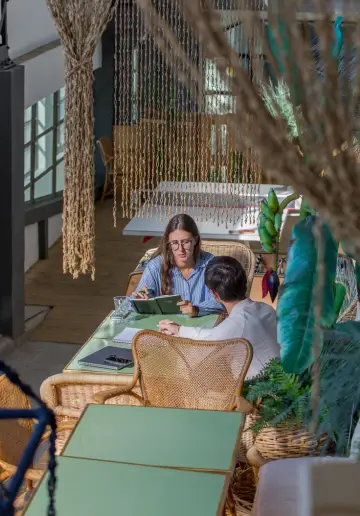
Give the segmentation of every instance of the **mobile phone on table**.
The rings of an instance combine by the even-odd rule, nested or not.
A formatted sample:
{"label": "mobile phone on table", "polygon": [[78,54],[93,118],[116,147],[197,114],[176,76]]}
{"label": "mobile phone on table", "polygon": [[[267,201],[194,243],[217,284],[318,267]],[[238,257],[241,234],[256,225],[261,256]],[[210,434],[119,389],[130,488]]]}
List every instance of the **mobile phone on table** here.
{"label": "mobile phone on table", "polygon": [[110,355],[105,359],[104,360],[104,364],[111,366],[115,369],[120,370],[127,367],[132,367],[135,363],[131,360],[119,357],[115,355]]}

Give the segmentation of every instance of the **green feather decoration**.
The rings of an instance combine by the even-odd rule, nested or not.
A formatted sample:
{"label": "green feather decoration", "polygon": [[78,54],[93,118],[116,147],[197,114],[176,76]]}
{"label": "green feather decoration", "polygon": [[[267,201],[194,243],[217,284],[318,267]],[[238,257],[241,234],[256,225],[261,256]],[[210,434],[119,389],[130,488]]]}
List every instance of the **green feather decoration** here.
{"label": "green feather decoration", "polygon": [[[313,233],[316,218],[312,216],[296,224],[292,230],[291,243],[288,254],[286,273],[280,292],[277,308],[278,326],[278,340],[280,345],[282,363],[285,371],[291,373],[301,373],[313,363],[312,348],[315,332],[314,306],[315,302],[314,294],[317,283],[317,265],[318,261],[316,240]],[[334,319],[334,295],[333,286],[335,281],[338,247],[331,234],[329,227],[323,223],[321,228],[325,251],[325,277],[321,318],[319,322],[321,326],[326,328],[332,326]]]}

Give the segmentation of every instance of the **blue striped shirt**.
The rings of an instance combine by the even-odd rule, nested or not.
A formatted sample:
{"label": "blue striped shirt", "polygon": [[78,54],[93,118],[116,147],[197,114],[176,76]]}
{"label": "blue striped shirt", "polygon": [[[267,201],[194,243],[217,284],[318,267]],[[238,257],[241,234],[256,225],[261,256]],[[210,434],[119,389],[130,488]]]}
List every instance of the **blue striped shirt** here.
{"label": "blue striped shirt", "polygon": [[[197,262],[192,271],[188,280],[185,279],[177,267],[173,267],[170,271],[171,293],[174,295],[179,295],[185,301],[189,301],[195,306],[199,308],[199,316],[214,313],[220,313],[224,312],[224,306],[216,302],[212,294],[205,284],[204,277],[205,268],[208,262],[213,258],[212,254],[201,251]],[[161,296],[161,272],[162,256],[158,256],[148,262],[136,290],[138,291],[145,286],[151,291],[151,297],[156,297]]]}

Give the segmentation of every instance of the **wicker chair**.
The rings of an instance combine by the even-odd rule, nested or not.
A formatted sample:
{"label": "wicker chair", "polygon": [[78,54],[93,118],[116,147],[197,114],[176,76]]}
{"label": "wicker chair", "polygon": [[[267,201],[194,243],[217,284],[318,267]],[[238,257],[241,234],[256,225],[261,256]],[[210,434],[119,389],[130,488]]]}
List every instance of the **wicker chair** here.
{"label": "wicker chair", "polygon": [[[5,420],[0,420],[0,481],[5,481],[11,477],[16,471],[18,463],[33,431],[34,422],[30,420]],[[15,386],[4,375],[0,377],[0,407],[8,409],[30,409],[31,405],[30,400],[19,388]],[[40,480],[47,465],[47,450],[45,445],[44,451],[38,459],[36,459],[35,467],[28,469],[25,476],[28,490],[32,487],[32,483]],[[68,435],[73,427],[71,424],[58,424],[58,435],[65,433]],[[48,438],[50,432],[46,432],[42,437],[42,443]],[[60,447],[61,439],[57,439],[57,452],[61,451]]]}
{"label": "wicker chair", "polygon": [[113,173],[114,157],[113,146],[111,140],[108,136],[103,136],[96,142],[99,148],[101,156],[105,169],[105,181],[101,199],[103,203],[105,198],[113,193]]}
{"label": "wicker chair", "polygon": [[238,260],[242,265],[245,271],[247,278],[247,294],[249,296],[254,275],[256,258],[251,249],[241,242],[229,242],[217,241],[203,240],[201,244],[202,250],[210,253],[216,256],[230,256]]}
{"label": "wicker chair", "polygon": [[[114,387],[124,387],[131,388],[133,392],[141,393],[139,385],[133,387],[134,382],[131,378],[124,380],[123,374],[119,376],[99,373],[90,374],[74,373],[62,373],[47,378],[42,384],[40,390],[40,395],[43,401],[54,411],[58,418],[65,422],[76,422],[81,415],[86,405],[92,402],[94,394],[103,391],[107,388]],[[120,398],[109,403],[134,404],[142,404],[132,396],[124,395]],[[226,314],[219,314],[214,326],[221,323]]]}
{"label": "wicker chair", "polygon": [[[73,373],[62,373],[47,378],[42,384],[40,390],[41,399],[55,412],[56,416],[62,420],[73,424],[76,423],[86,406],[93,401],[93,396],[97,393],[111,387],[124,388],[128,383],[124,382],[122,375],[113,375],[98,373],[91,374]],[[140,405],[133,396],[123,395],[120,400],[121,404],[135,404]],[[140,391],[138,386],[133,387],[133,382],[129,381],[135,393]]]}
{"label": "wicker chair", "polygon": [[[150,406],[216,410],[230,410],[237,409],[245,412],[252,409],[252,405],[240,396],[245,377],[252,359],[252,346],[246,339],[237,339],[225,341],[212,341],[207,342],[173,337],[149,330],[137,333],[133,341],[133,349],[135,372],[132,386],[118,389],[113,389],[95,394],[94,401],[98,403],[115,402],[119,396],[125,393],[133,396],[136,401]],[[141,387],[141,396],[132,389],[139,383]]]}

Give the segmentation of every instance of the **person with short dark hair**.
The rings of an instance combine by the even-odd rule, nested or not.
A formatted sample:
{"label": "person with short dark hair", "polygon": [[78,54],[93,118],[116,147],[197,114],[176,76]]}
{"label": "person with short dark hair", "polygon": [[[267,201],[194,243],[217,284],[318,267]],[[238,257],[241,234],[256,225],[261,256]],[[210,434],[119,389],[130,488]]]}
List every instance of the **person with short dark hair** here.
{"label": "person with short dark hair", "polygon": [[170,335],[175,335],[196,340],[227,340],[237,338],[245,338],[250,342],[253,348],[253,359],[247,375],[247,379],[257,375],[269,360],[279,356],[280,350],[277,340],[276,321],[276,313],[272,307],[262,302],[255,302],[246,297],[247,281],[245,272],[241,264],[234,258],[226,256],[219,256],[210,260],[205,269],[205,283],[217,302],[225,306],[228,316],[224,321],[214,328],[187,327],[178,325],[169,319],[161,321],[159,327],[160,331]]}

